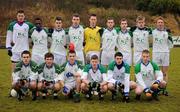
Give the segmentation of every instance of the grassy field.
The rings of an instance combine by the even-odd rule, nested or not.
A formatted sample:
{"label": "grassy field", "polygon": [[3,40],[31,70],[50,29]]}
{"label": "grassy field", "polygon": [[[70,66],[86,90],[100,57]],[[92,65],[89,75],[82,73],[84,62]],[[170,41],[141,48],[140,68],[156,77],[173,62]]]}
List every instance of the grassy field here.
{"label": "grassy field", "polygon": [[87,101],[82,97],[82,101],[79,103],[74,103],[70,100],[69,100],[65,97],[61,97],[57,100],[53,100],[51,97],[45,100],[40,99],[36,101],[32,102],[30,98],[26,98],[21,102],[17,101],[17,99],[8,97],[8,92],[11,86],[10,75],[11,70],[10,69],[10,62],[6,50],[2,49],[0,49],[0,112],[58,112],[56,111],[63,112],[95,112],[93,111],[100,112],[180,112],[180,59],[180,48],[174,48],[171,53],[171,65],[169,71],[169,77],[168,90],[170,94],[171,95],[167,97],[165,96],[160,96],[160,101],[153,101],[147,102],[144,97],[140,102],[134,100],[135,95],[132,91],[131,98],[131,102],[127,104],[120,101],[120,97],[117,101],[114,102],[110,101],[110,94],[105,95],[105,100],[100,102],[96,97],[93,101]]}

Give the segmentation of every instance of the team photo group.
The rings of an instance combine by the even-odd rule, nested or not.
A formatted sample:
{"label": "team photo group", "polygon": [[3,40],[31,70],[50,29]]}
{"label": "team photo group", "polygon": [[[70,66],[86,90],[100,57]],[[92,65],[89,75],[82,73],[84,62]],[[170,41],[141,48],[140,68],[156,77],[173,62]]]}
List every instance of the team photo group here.
{"label": "team photo group", "polygon": [[[80,14],[72,14],[72,25],[67,28],[63,28],[63,19],[59,16],[55,18],[53,28],[44,27],[42,18],[36,17],[32,23],[25,19],[25,13],[22,9],[17,12],[17,19],[10,23],[7,30],[6,43],[6,47],[12,63],[12,72],[11,76],[12,88],[9,93],[11,97],[14,97],[21,101],[27,96],[31,96],[33,101],[38,100],[45,99],[50,96],[53,96],[53,99],[58,99],[63,95],[71,99],[76,103],[81,101],[84,97],[88,100],[93,100],[93,97],[97,96],[99,100],[103,100],[105,95],[110,94],[113,101],[119,99],[119,93],[123,102],[130,102],[131,93],[135,94],[134,98],[138,101],[143,99],[140,98],[145,96],[147,100],[159,100],[158,96],[161,95],[169,96],[166,88],[168,83],[168,69],[170,62],[170,50],[173,46],[173,43],[170,30],[165,27],[164,21],[164,17],[156,17],[154,28],[145,26],[145,17],[140,15],[136,19],[136,24],[130,28],[128,25],[128,20],[125,18],[120,18],[119,23],[117,23],[115,28],[115,22],[112,17],[108,17],[106,21],[106,27],[104,28],[97,26],[97,14],[89,14],[89,26],[87,27],[80,25]],[[150,46],[152,43],[152,54],[150,51]],[[31,45],[33,49],[29,49]]]}

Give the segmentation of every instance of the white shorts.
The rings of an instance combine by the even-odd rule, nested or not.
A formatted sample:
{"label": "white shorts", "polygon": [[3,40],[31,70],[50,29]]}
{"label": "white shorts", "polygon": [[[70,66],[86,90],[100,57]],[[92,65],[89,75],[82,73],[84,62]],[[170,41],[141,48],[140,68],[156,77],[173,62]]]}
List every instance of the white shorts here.
{"label": "white shorts", "polygon": [[139,63],[140,63],[141,59],[142,52],[134,52],[133,61],[134,66]]}
{"label": "white shorts", "polygon": [[36,54],[32,54],[32,59],[31,57],[32,61],[33,61],[37,63],[39,65],[45,62],[44,60],[44,56],[41,56]]}
{"label": "white shorts", "polygon": [[102,51],[101,58],[101,64],[104,65],[108,65],[112,60],[113,62],[114,58],[115,51]]}
{"label": "white shorts", "polygon": [[164,52],[153,52],[152,56],[153,54],[152,58],[154,62],[158,64],[158,66],[169,66],[169,53],[167,52],[162,53]]}
{"label": "white shorts", "polygon": [[54,57],[54,62],[59,65],[61,65],[65,63],[66,61],[66,56],[65,55],[61,55],[59,54],[53,53]]}
{"label": "white shorts", "polygon": [[12,52],[11,61],[16,62],[22,61],[21,60],[21,52],[16,53],[18,52]]}
{"label": "white shorts", "polygon": [[84,65],[85,64],[84,55],[83,51],[76,51],[77,60],[81,61],[83,64]]}
{"label": "white shorts", "polygon": [[123,56],[123,61],[126,63],[130,66],[132,66],[132,53],[122,52]]}
{"label": "white shorts", "polygon": [[67,93],[68,93],[72,90],[76,88],[76,82],[74,81],[70,83],[65,83],[64,86],[68,88]]}

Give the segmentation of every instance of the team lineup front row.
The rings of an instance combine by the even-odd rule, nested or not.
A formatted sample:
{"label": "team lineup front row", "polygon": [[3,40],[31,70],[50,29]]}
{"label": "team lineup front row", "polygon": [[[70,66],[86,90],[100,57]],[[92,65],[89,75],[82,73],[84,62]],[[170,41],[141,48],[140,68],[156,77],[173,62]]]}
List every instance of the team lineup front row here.
{"label": "team lineup front row", "polygon": [[38,66],[35,62],[31,60],[31,53],[27,50],[22,52],[21,57],[21,61],[17,63],[14,71],[12,74],[13,80],[12,84],[12,88],[17,91],[17,98],[21,101],[25,95],[28,89],[32,91],[32,100],[36,100],[38,95],[39,97],[41,93],[43,99],[45,99],[50,89],[52,93],[55,100],[61,91],[63,95],[68,96],[73,98],[74,102],[80,102],[80,93],[83,93],[88,100],[92,100],[93,95],[98,95],[99,100],[103,100],[105,94],[109,90],[112,94],[112,100],[115,100],[118,93],[121,93],[123,97],[122,101],[129,102],[130,100],[130,90],[134,90],[136,95],[136,100],[140,100],[142,93],[145,93],[145,96],[149,99],[153,99],[158,100],[158,95],[161,90],[166,87],[166,83],[163,79],[163,75],[157,64],[150,60],[150,54],[149,50],[143,50],[141,56],[141,61],[135,65],[135,74],[136,82],[130,80],[130,66],[123,61],[123,54],[120,52],[116,52],[114,56],[114,60],[110,63],[109,63],[107,68],[100,64],[99,60],[97,55],[92,55],[90,59],[90,64],[83,66],[82,62],[76,59],[76,52],[71,49],[68,53],[68,60],[64,64],[60,66],[54,63],[54,55],[49,52],[45,54],[44,59],[46,61]]}

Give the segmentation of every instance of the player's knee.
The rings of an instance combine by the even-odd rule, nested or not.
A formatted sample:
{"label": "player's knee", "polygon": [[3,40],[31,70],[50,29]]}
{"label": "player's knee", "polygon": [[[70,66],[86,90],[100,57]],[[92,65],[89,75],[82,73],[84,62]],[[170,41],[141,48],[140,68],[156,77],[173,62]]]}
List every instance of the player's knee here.
{"label": "player's knee", "polygon": [[40,83],[38,83],[37,89],[40,90],[41,90],[43,85],[40,81]]}
{"label": "player's knee", "polygon": [[108,83],[107,87],[108,87],[109,90],[112,90],[114,87],[112,83]]}
{"label": "player's knee", "polygon": [[60,83],[55,83],[54,88],[55,91],[59,91],[61,88],[59,84]]}
{"label": "player's knee", "polygon": [[167,84],[167,82],[165,81],[161,81],[160,83],[160,87],[163,88],[165,88]]}
{"label": "player's knee", "polygon": [[85,83],[81,83],[81,89],[84,90],[86,89],[86,84]]}
{"label": "player's knee", "polygon": [[140,95],[142,94],[143,90],[141,87],[137,86],[135,90],[135,94]]}
{"label": "player's knee", "polygon": [[130,81],[130,89],[136,89],[137,85],[134,81]]}
{"label": "player's knee", "polygon": [[30,84],[30,89],[36,89],[36,82],[35,81],[31,81]]}
{"label": "player's knee", "polygon": [[107,85],[103,85],[105,86],[102,86],[102,92],[106,92],[108,90],[108,86]]}

